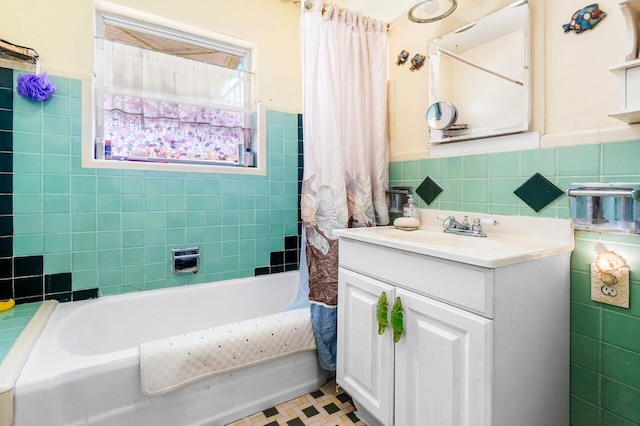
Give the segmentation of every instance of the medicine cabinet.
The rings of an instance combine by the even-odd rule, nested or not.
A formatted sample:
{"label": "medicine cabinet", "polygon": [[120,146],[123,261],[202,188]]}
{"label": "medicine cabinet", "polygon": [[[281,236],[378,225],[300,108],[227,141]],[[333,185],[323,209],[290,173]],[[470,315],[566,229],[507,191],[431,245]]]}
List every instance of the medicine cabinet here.
{"label": "medicine cabinet", "polygon": [[454,106],[457,114],[457,120],[445,129],[430,127],[429,142],[433,144],[467,140],[529,131],[530,111],[529,9],[527,0],[520,0],[429,43],[429,105],[448,103]]}

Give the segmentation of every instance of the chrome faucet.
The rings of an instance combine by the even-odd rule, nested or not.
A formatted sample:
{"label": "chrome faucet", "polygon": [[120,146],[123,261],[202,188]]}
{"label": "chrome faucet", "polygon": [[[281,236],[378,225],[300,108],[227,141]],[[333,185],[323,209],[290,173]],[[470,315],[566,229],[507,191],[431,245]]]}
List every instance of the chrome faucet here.
{"label": "chrome faucet", "polygon": [[460,235],[480,237],[486,237],[486,235],[482,229],[482,225],[496,225],[500,223],[497,220],[491,219],[483,219],[475,218],[472,225],[470,227],[467,217],[469,216],[464,216],[462,223],[457,221],[454,216],[438,216],[438,219],[443,221],[444,233],[451,233]]}
{"label": "chrome faucet", "polygon": [[[458,222],[455,218],[454,216],[447,216],[443,221],[443,226],[445,230],[449,229],[468,230],[469,228],[467,217],[469,216],[464,216],[464,218],[463,223]],[[442,220],[442,217],[439,217],[440,220]]]}

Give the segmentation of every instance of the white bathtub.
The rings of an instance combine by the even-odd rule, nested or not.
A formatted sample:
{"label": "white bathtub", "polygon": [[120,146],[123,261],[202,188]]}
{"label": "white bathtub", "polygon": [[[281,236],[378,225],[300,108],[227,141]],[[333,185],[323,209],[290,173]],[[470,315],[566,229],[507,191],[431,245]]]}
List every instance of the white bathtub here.
{"label": "white bathtub", "polygon": [[280,312],[296,294],[298,273],[293,272],[108,297],[58,305],[28,359],[15,387],[15,426],[98,425],[160,425],[222,425],[317,389],[327,380],[326,372],[319,368],[315,351],[307,351],[199,381],[163,395],[148,397],[141,392],[139,360],[139,343]]}

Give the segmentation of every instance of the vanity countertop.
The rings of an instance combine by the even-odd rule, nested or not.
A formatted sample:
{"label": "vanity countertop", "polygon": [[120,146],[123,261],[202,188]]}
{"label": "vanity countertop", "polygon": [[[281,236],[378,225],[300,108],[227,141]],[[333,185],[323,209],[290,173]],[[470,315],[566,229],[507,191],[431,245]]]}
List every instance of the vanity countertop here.
{"label": "vanity countertop", "polygon": [[[487,268],[496,268],[547,256],[570,252],[574,249],[572,221],[565,219],[539,218],[535,217],[492,215],[421,209],[421,226],[418,230],[408,231],[396,229],[392,226],[386,226],[333,230],[334,234],[342,238],[385,246],[391,248]],[[474,218],[489,219],[497,219],[499,225],[483,227],[487,237],[462,236],[443,232],[442,222],[436,218],[441,215],[454,215],[460,222],[466,214],[470,223]]]}

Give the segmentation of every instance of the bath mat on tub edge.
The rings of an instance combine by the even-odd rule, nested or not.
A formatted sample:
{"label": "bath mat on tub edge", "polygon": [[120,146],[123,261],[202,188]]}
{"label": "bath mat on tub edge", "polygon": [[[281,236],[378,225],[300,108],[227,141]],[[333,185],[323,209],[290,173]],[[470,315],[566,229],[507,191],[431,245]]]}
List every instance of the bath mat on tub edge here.
{"label": "bath mat on tub edge", "polygon": [[216,375],[246,367],[295,353],[316,349],[315,341],[308,307],[189,333],[140,344],[140,365],[142,392],[147,396],[154,396],[169,392],[191,383]]}

